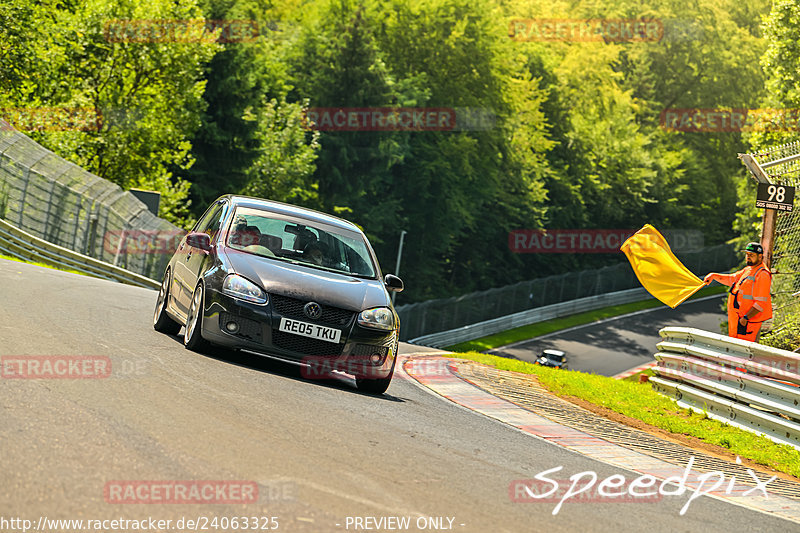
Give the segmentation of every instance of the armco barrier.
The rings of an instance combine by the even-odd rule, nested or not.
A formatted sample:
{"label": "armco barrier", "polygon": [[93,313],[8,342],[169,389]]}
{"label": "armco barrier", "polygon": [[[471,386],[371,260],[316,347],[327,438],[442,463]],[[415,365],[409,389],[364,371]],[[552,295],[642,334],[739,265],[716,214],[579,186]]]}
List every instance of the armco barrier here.
{"label": "armco barrier", "polygon": [[692,328],[668,327],[660,331],[663,340],[657,345],[659,352],[654,355],[659,364],[652,368],[657,375],[650,379],[654,389],[677,400],[679,406],[706,413],[710,417],[755,433],[761,434],[774,441],[800,448],[800,354],[770,347]]}
{"label": "armco barrier", "polygon": [[423,336],[407,341],[411,343],[439,348],[445,347],[501,332],[518,327],[532,324],[555,318],[612,306],[644,300],[652,297],[642,288],[631,289],[581,298],[536,308],[446,331]]}
{"label": "armco barrier", "polygon": [[[152,253],[153,249],[161,251],[166,248],[162,239],[184,233],[182,229],[152,214],[145,205],[132,194],[110,181],[94,175],[48,150],[0,120],[0,217],[29,234],[58,246],[160,281],[171,253]],[[110,241],[120,242],[121,235],[133,235],[144,242],[149,236],[148,253],[142,253],[141,247],[125,246],[113,246]]]}
{"label": "armco barrier", "polygon": [[[504,286],[448,298],[430,300],[396,306],[401,323],[400,340],[407,341],[446,331],[454,331],[460,328],[547,306],[642,287],[628,262],[623,262],[597,269],[566,273],[523,281]],[[699,274],[728,271],[741,261],[741,255],[733,244],[721,244],[699,250],[676,254],[682,263],[690,270]]]}
{"label": "armco barrier", "polygon": [[67,268],[93,276],[136,286],[156,289],[160,287],[160,283],[146,277],[102,261],[75,252],[40,239],[0,219],[0,252],[18,258]]}

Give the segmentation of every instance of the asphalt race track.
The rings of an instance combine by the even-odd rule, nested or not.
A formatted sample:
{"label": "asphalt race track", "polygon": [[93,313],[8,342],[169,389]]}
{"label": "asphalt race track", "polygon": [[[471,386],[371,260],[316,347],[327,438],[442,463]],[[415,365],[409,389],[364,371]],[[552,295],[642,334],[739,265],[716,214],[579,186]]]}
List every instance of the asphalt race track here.
{"label": "asphalt race track", "polygon": [[[91,520],[130,519],[173,520],[167,532],[195,529],[174,527],[177,521],[251,517],[277,517],[277,521],[258,521],[260,531],[385,531],[401,529],[387,517],[411,517],[409,531],[453,530],[466,532],[579,531],[627,532],[726,531],[798,531],[797,524],[708,497],[697,498],[683,517],[678,514],[688,495],[666,497],[655,503],[568,503],[554,516],[555,503],[512,503],[508,485],[562,465],[560,480],[590,469],[603,479],[614,474],[635,475],[557,447],[446,401],[402,375],[397,376],[384,397],[358,394],[351,379],[316,381],[303,378],[297,368],[247,354],[224,352],[202,355],[185,350],[178,338],[157,334],[150,325],[156,292],[19,263],[0,260],[0,356],[94,356],[111,360],[111,373],[96,379],[10,379],[0,379],[0,443],[0,530],[21,531],[1,520],[75,519]],[[136,493],[137,503],[120,503],[108,489],[133,482],[185,483],[211,480],[257,484],[259,497],[252,503],[166,503],[160,495]],[[231,526],[198,530],[233,531]]]}
{"label": "asphalt race track", "polygon": [[659,330],[666,326],[685,326],[720,333],[720,323],[726,318],[723,306],[727,293],[683,303],[674,309],[665,306],[588,324],[488,351],[497,355],[511,356],[517,359],[534,362],[543,349],[549,348],[563,350],[568,356],[569,369],[612,376],[639,365],[654,361],[653,355],[656,351],[656,343],[660,341]]}

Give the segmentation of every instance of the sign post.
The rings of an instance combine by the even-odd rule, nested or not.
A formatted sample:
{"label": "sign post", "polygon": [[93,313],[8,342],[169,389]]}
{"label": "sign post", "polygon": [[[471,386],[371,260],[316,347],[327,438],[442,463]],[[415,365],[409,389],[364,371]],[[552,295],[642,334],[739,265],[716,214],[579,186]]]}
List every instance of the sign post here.
{"label": "sign post", "polygon": [[790,186],[767,183],[759,183],[757,193],[756,208],[772,209],[789,212],[793,210],[793,203],[795,192],[795,188]]}
{"label": "sign post", "polygon": [[774,236],[778,211],[791,212],[793,208],[793,202],[795,191],[794,187],[769,183],[758,183],[756,206],[758,208],[765,209],[762,222],[762,242],[765,252],[765,262],[771,269],[774,243]]}

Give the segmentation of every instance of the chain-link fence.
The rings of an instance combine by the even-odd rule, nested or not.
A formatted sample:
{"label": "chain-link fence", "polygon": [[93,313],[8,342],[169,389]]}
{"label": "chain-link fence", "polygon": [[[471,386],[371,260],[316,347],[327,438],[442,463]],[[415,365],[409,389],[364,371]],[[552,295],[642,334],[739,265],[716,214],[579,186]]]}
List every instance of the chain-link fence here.
{"label": "chain-link fence", "polygon": [[[406,340],[429,334],[456,328],[534,308],[580,298],[629,289],[641,286],[628,261],[613,266],[540,278],[451,298],[427,301],[397,307],[401,320],[400,340]],[[724,244],[695,251],[675,253],[685,266],[700,276],[712,271],[727,271],[741,260],[733,245]]]}
{"label": "chain-link fence", "polygon": [[176,237],[184,231],[150,213],[142,202],[116,185],[89,172],[47,150],[0,119],[0,218],[38,237],[71,250],[114,264],[150,278],[159,280],[172,254]]}
{"label": "chain-link fence", "polygon": [[[773,307],[773,330],[777,331],[786,324],[800,322],[800,298],[791,295],[800,290],[800,214],[796,209],[791,211],[777,211],[771,269],[774,273],[771,288]],[[775,147],[753,155],[769,176],[772,182],[779,185],[800,186],[800,158],[792,158],[792,156],[800,156],[800,140]]]}

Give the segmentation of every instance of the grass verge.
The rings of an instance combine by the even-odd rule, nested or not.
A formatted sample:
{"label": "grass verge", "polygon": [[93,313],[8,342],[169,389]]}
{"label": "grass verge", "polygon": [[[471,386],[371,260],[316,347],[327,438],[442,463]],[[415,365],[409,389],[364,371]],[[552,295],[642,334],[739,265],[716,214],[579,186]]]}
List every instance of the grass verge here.
{"label": "grass verge", "polygon": [[[665,305],[657,300],[651,299],[642,301],[608,307],[519,327],[492,335],[454,345],[444,349],[455,352],[484,351],[516,342],[534,338],[540,336],[564,329],[626,314],[641,310],[659,307]],[[689,299],[693,299],[723,293],[728,289],[724,286],[719,285],[714,287],[703,288]]]}
{"label": "grass verge", "polygon": [[800,477],[800,452],[792,447],[775,443],[766,438],[733,427],[680,407],[672,400],[653,391],[649,385],[576,371],[565,371],[534,365],[528,362],[475,352],[454,354],[458,358],[468,359],[500,369],[535,375],[543,386],[558,396],[565,397],[575,397],[635,419],[674,434],[695,437],[709,444],[719,446],[731,453],[796,477]]}

